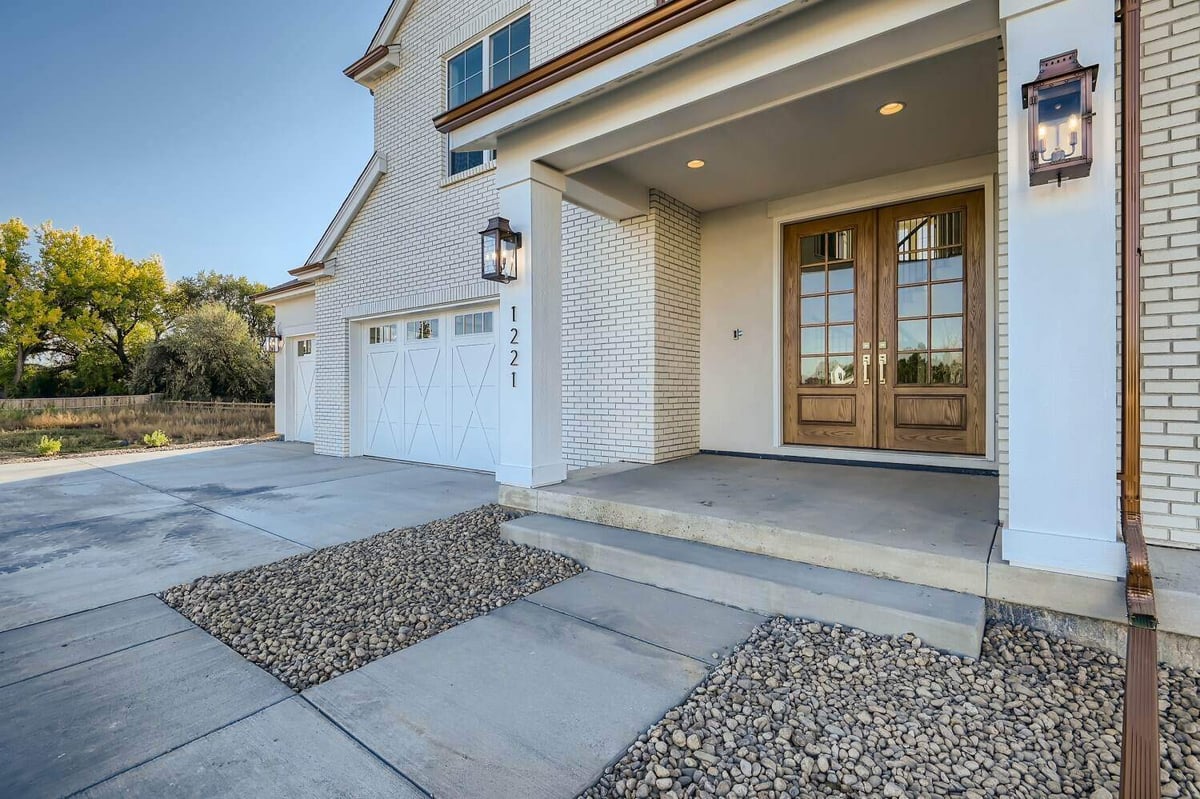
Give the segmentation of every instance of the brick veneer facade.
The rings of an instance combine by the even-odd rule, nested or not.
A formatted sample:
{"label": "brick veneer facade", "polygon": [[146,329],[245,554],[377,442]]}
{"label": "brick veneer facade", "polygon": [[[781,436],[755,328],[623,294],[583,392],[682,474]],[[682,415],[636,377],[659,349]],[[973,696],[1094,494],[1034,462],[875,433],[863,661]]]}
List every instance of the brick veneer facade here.
{"label": "brick veneer facade", "polygon": [[[542,62],[654,6],[652,0],[568,0],[415,2],[399,34],[401,65],[375,87],[375,148],[387,156],[389,168],[335,249],[337,274],[317,285],[316,452],[342,456],[350,453],[350,319],[367,314],[404,311],[441,303],[495,297],[495,287],[478,277],[478,228],[497,211],[498,200],[490,164],[449,178],[446,142],[429,121],[445,107],[445,55],[504,19],[530,11],[532,63]],[[564,455],[570,467],[622,460],[649,463],[696,452],[699,444],[699,215],[666,195],[654,192],[649,215],[616,224],[565,202],[563,216],[563,425]]]}

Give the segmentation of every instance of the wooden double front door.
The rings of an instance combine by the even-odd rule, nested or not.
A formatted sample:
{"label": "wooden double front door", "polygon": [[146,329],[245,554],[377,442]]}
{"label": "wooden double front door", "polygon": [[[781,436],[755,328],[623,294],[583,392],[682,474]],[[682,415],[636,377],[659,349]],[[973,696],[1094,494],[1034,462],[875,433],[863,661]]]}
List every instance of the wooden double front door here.
{"label": "wooden double front door", "polygon": [[983,192],[974,191],[786,226],[782,231],[783,267],[784,443],[962,454],[984,454],[986,343]]}

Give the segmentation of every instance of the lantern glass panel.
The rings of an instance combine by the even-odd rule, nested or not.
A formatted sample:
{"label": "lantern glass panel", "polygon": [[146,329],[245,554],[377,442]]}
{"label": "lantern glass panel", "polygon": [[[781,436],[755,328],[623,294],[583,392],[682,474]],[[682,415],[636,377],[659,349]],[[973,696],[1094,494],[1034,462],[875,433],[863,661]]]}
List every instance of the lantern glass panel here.
{"label": "lantern glass panel", "polygon": [[1081,137],[1083,90],[1083,78],[1079,77],[1056,85],[1039,88],[1037,92],[1037,141],[1036,146],[1038,163],[1051,164],[1082,156]]}
{"label": "lantern glass panel", "polygon": [[502,272],[504,276],[511,279],[516,277],[516,264],[518,244],[516,234],[510,234],[504,236],[501,241],[501,250],[500,252]]}
{"label": "lantern glass panel", "polygon": [[499,259],[500,255],[499,232],[490,230],[482,234],[483,277],[488,278],[493,278],[501,276]]}

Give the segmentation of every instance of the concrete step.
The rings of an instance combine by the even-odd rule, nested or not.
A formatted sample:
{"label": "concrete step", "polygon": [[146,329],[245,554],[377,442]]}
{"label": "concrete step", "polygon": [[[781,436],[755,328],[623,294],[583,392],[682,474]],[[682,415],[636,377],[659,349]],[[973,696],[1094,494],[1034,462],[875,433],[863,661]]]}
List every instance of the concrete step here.
{"label": "concrete step", "polygon": [[956,654],[978,658],[985,624],[985,603],[982,597],[718,547],[707,544],[547,515],[529,515],[501,524],[501,536],[517,543],[557,552],[601,572],[758,613],[789,616],[841,624],[884,635],[913,633],[932,646]]}

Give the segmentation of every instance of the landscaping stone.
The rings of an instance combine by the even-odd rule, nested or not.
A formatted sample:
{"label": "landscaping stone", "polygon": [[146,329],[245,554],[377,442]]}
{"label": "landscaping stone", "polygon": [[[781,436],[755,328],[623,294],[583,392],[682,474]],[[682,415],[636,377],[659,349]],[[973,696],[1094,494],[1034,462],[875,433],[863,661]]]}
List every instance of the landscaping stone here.
{"label": "landscaping stone", "polygon": [[252,569],[199,579],[164,591],[161,599],[248,659],[298,691],[311,687],[581,572],[580,566],[568,558],[501,540],[498,525],[513,516],[495,504],[416,527],[387,532],[365,539],[311,552]]}
{"label": "landscaping stone", "polygon": [[[1024,628],[998,624],[989,626],[980,660],[969,660],[930,649],[912,636],[887,638],[849,629],[777,618],[759,627],[742,647],[718,666],[690,697],[639,738],[583,797],[843,797],[848,796],[921,797],[1112,797],[1118,793],[1124,666],[1118,657]],[[1200,796],[1200,670],[1160,670],[1163,796]]]}

